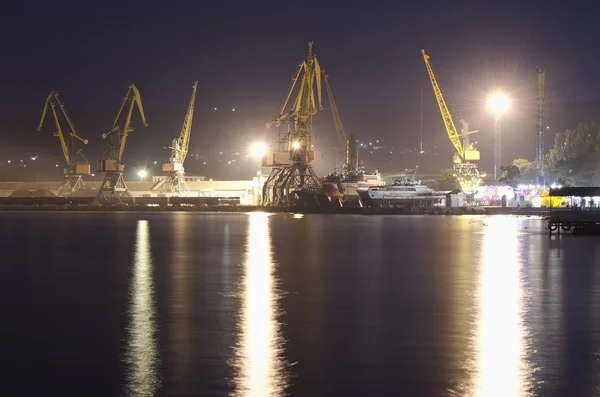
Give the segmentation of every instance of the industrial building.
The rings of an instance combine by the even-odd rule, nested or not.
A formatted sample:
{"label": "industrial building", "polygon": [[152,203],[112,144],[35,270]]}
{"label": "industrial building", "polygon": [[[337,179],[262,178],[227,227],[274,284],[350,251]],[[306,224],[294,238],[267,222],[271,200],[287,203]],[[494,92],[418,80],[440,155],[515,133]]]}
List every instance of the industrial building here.
{"label": "industrial building", "polygon": [[[258,205],[261,200],[260,196],[266,176],[258,174],[251,180],[225,181],[204,180],[200,177],[191,177],[187,183],[189,190],[187,197],[216,197],[239,198],[241,205]],[[65,182],[0,182],[0,197],[57,197],[61,195],[61,189]],[[159,197],[165,194],[152,188],[158,183],[154,181],[126,181],[127,187],[132,197]],[[85,188],[78,190],[67,196],[78,197],[95,197],[103,181],[85,181]]]}

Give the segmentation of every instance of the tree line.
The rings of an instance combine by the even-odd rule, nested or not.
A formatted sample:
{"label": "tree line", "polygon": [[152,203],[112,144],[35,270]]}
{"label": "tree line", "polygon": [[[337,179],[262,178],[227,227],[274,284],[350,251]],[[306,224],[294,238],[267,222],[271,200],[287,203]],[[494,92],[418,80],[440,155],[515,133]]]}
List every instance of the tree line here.
{"label": "tree line", "polygon": [[[545,181],[556,181],[559,185],[570,186],[600,186],[600,124],[594,123],[580,123],[576,128],[556,133],[553,146],[549,149],[545,157]],[[537,173],[535,160],[521,159],[515,159],[511,164],[502,166],[498,182],[504,183],[514,188],[521,184],[535,184]],[[436,187],[441,190],[453,190],[457,185],[452,169],[446,169],[441,171],[436,181]]]}

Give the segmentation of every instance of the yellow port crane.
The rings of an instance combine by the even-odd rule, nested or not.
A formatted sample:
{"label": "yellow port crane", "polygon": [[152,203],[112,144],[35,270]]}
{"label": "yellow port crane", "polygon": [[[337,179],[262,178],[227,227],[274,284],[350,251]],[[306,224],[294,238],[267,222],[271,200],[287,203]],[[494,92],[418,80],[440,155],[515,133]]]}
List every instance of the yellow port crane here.
{"label": "yellow port crane", "polygon": [[[316,56],[312,52],[313,41],[309,41],[307,58],[299,64],[296,74],[292,77],[292,82],[278,116],[271,122],[266,124],[268,129],[274,124],[279,128],[278,151],[268,153],[263,160],[263,166],[273,168],[263,187],[263,201],[268,204],[283,205],[290,205],[303,194],[314,195],[321,187],[321,182],[315,173],[310,163],[314,158],[314,151],[312,143],[312,116],[323,109],[322,102],[321,79],[321,68]],[[300,81],[299,90],[290,110],[286,110],[298,81]],[[317,99],[315,101],[315,90]]]}
{"label": "yellow port crane", "polygon": [[[134,106],[137,106],[144,127],[148,126],[144,112],[140,94],[136,86],[133,83],[128,86],[128,91],[123,100],[120,108],[110,131],[101,135],[103,139],[109,138],[108,149],[108,155],[106,158],[99,160],[97,170],[105,173],[105,177],[96,197],[96,202],[114,199],[121,203],[123,197],[131,197],[124,180],[123,175],[124,167],[122,160],[128,135],[134,130],[131,123]],[[125,118],[123,128],[119,127],[118,123],[127,102],[130,102]]]}
{"label": "yellow port crane", "polygon": [[[346,172],[350,170],[350,145],[347,139],[345,132],[337,106],[335,101],[333,95],[329,81],[329,77],[324,69],[323,74],[326,87],[334,121],[336,133],[338,138],[339,150],[343,154],[343,158],[341,163],[342,167],[342,171]],[[336,172],[338,168],[339,168],[340,164],[336,164]]]}
{"label": "yellow port crane", "polygon": [[[48,96],[45,103],[37,131],[41,131],[49,108],[52,112],[56,129],[54,136],[58,137],[66,164],[64,171],[66,179],[65,183],[59,189],[60,196],[66,193],[71,193],[77,190],[86,188],[81,175],[90,175],[90,164],[82,154],[80,149],[76,149],[76,141],[80,141],[84,144],[88,144],[88,140],[81,137],[76,130],[72,121],[59,97],[58,92],[52,91]],[[67,138],[63,132],[55,105],[58,104],[62,114],[67,123],[69,130]],[[84,161],[76,161],[79,158]]]}
{"label": "yellow port crane", "polygon": [[430,57],[422,50],[421,50],[428,73],[433,89],[441,114],[447,134],[456,151],[453,157],[453,167],[455,175],[463,192],[470,194],[477,192],[481,182],[481,178],[476,164],[471,161],[480,161],[480,153],[469,141],[468,135],[478,131],[468,131],[468,125],[466,121],[461,118],[462,132],[460,135],[457,130],[449,110],[444,99],[429,61]]}
{"label": "yellow port crane", "polygon": [[196,81],[192,88],[192,93],[182,128],[178,137],[175,137],[172,142],[172,146],[168,147],[171,151],[169,162],[162,165],[162,170],[168,173],[167,178],[157,183],[153,189],[154,190],[158,189],[165,194],[172,194],[180,196],[187,196],[189,193],[189,189],[185,180],[184,162],[186,158],[188,151],[191,133],[192,122],[194,113],[196,94],[198,81]]}

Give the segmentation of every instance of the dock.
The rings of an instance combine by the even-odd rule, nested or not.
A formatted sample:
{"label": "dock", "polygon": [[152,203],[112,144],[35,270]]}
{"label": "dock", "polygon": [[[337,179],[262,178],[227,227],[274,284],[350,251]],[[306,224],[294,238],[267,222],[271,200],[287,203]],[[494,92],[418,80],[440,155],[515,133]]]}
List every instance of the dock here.
{"label": "dock", "polygon": [[600,232],[600,208],[588,209],[575,209],[569,208],[552,209],[549,216],[548,225],[548,229],[550,234],[556,233],[559,234],[562,232],[573,232],[574,234],[578,234],[584,232],[596,231]]}
{"label": "dock", "polygon": [[600,198],[600,187],[560,187],[550,189],[549,196],[566,198],[568,203],[567,208],[551,208],[548,223],[549,234],[565,232],[571,232],[574,234],[600,234],[600,207],[596,206]]}

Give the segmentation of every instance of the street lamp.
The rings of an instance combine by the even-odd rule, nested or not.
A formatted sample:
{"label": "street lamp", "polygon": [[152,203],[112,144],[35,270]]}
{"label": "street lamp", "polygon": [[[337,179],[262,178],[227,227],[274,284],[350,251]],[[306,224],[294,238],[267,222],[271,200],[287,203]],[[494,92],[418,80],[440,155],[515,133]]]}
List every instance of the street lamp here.
{"label": "street lamp", "polygon": [[267,149],[265,144],[261,142],[254,142],[250,147],[250,155],[254,157],[260,159],[266,154]]}
{"label": "street lamp", "polygon": [[147,175],[147,171],[145,170],[139,170],[137,173],[137,174],[140,179],[144,179]]}
{"label": "street lamp", "polygon": [[494,179],[497,180],[499,170],[502,165],[502,158],[501,154],[502,144],[502,116],[508,109],[510,105],[510,100],[507,94],[502,91],[498,91],[491,94],[487,101],[488,108],[494,116],[494,143],[493,147],[494,157]]}
{"label": "street lamp", "polygon": [[262,161],[267,152],[267,145],[262,142],[254,142],[250,147],[250,155],[256,159],[258,160],[257,169],[257,173],[262,173]]}

